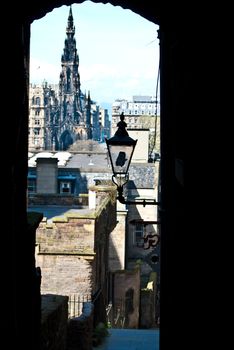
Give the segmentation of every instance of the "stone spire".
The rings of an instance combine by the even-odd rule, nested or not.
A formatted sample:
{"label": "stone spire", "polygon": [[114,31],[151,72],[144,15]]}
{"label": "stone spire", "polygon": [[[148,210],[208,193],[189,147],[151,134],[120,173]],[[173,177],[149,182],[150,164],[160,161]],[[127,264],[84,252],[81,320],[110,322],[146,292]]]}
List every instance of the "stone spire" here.
{"label": "stone spire", "polygon": [[59,101],[60,107],[59,130],[59,139],[58,141],[60,149],[65,150],[73,143],[77,140],[85,140],[89,139],[91,134],[90,129],[90,101],[88,106],[86,106],[85,96],[82,94],[79,71],[79,56],[77,52],[75,36],[75,29],[72,11],[72,7],[70,6],[66,29],[66,37],[64,43],[64,47],[61,62],[62,69],[60,74],[59,87]]}
{"label": "stone spire", "polygon": [[67,36],[71,35],[73,37],[75,33],[75,27],[73,23],[73,17],[72,10],[72,6],[70,6],[70,8],[69,13],[67,26],[66,31]]}

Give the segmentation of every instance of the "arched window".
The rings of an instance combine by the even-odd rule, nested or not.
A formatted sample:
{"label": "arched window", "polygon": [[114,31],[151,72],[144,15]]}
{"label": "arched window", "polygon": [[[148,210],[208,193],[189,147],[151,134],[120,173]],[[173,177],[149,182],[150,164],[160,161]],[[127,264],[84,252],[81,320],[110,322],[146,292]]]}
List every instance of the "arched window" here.
{"label": "arched window", "polygon": [[36,97],[36,105],[38,105],[39,107],[40,103],[40,97]]}

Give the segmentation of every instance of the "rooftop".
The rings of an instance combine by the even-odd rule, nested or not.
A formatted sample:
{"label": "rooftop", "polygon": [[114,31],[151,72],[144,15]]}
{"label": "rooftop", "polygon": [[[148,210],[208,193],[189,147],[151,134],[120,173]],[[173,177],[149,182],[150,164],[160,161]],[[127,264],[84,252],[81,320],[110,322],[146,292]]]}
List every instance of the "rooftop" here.
{"label": "rooftop", "polygon": [[63,218],[67,215],[71,215],[73,214],[81,216],[84,216],[94,211],[88,208],[90,207],[83,207],[81,208],[77,206],[67,206],[47,205],[31,205],[33,206],[28,206],[28,212],[38,212],[43,214],[43,219],[48,221],[52,221],[55,217],[57,219],[59,218]]}
{"label": "rooftop", "polygon": [[110,167],[108,156],[106,151],[100,152],[96,152],[92,151],[88,152],[73,152],[61,151],[55,152],[46,151],[42,152],[28,152],[28,167],[36,167],[36,162],[37,158],[58,158],[58,167],[67,168],[84,168],[88,170],[102,168],[106,170]]}

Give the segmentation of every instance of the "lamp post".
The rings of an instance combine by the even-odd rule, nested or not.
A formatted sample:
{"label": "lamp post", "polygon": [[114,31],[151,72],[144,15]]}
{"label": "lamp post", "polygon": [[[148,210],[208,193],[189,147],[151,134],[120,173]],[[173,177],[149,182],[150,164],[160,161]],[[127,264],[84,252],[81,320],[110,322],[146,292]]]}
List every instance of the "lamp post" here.
{"label": "lamp post", "polygon": [[141,199],[133,201],[129,201],[124,199],[123,192],[123,186],[128,182],[129,178],[128,170],[131,162],[132,157],[137,141],[131,138],[128,134],[126,129],[127,125],[124,121],[124,113],[121,113],[120,118],[120,122],[117,124],[118,128],[114,136],[109,139],[105,138],[106,143],[113,173],[112,178],[113,183],[117,186],[117,190],[118,194],[117,198],[121,204],[140,204],[144,206],[149,205],[157,205],[160,204],[153,199]]}

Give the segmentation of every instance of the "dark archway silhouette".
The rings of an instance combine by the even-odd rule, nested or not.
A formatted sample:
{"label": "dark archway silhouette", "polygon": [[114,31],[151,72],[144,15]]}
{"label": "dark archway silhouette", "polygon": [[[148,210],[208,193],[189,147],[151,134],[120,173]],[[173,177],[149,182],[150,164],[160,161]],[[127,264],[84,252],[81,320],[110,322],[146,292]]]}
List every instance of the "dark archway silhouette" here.
{"label": "dark archway silhouette", "polygon": [[[188,337],[193,340],[193,346],[198,348],[204,340],[198,335],[207,333],[207,317],[202,317],[208,308],[202,309],[196,298],[204,298],[205,285],[200,288],[199,281],[203,275],[207,279],[207,269],[202,265],[211,260],[207,256],[212,249],[203,250],[206,235],[202,235],[202,244],[199,248],[199,260],[197,246],[194,238],[200,234],[203,220],[209,227],[206,233],[210,239],[211,226],[213,219],[207,209],[213,207],[212,216],[217,210],[217,203],[210,194],[215,192],[210,180],[213,176],[216,163],[212,163],[212,171],[208,168],[209,158],[214,152],[213,144],[217,146],[217,132],[211,133],[209,128],[214,125],[214,104],[207,91],[215,91],[210,79],[217,72],[210,67],[216,55],[213,48],[209,54],[209,42],[213,35],[217,24],[208,25],[202,19],[202,15],[205,11],[204,6],[191,6],[178,1],[172,3],[155,1],[154,8],[142,1],[128,0],[111,0],[102,2],[129,9],[160,26],[160,72],[161,82],[160,86],[161,118],[161,199],[162,203],[161,222],[162,251],[160,342],[160,350],[171,349],[171,341],[179,346],[181,350],[188,349]],[[4,156],[4,182],[8,195],[3,197],[2,219],[6,224],[2,236],[2,246],[7,252],[7,258],[2,259],[2,280],[7,289],[7,302],[1,311],[4,322],[2,330],[2,342],[8,344],[8,349],[13,349],[16,341],[19,348],[39,349],[35,341],[39,327],[33,296],[35,286],[34,263],[34,249],[33,240],[29,242],[32,232],[28,233],[26,196],[28,165],[28,103],[30,24],[55,8],[65,4],[70,5],[72,1],[51,0],[29,1],[23,0],[14,4],[14,12],[11,3],[4,2],[4,10],[2,17],[8,14],[10,24],[6,27],[2,20],[2,68],[2,80],[5,85],[1,96],[5,106],[9,106],[9,111],[2,121],[2,130],[9,131],[11,138]],[[195,188],[185,202],[184,187],[190,180]],[[203,333],[197,332],[195,338],[194,329],[203,322],[206,322]],[[183,174],[189,158],[192,172],[186,167],[186,182]],[[208,22],[211,18],[220,19],[215,15],[204,13]],[[202,172],[198,170],[202,159]],[[201,200],[205,203],[202,213]],[[6,140],[1,144],[6,148]],[[191,209],[196,203],[196,211]],[[205,129],[205,120],[209,127]],[[198,111],[198,105],[203,107]],[[184,154],[190,154],[187,159]],[[204,252],[205,259],[201,259]]]}

